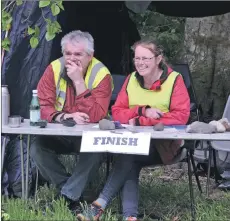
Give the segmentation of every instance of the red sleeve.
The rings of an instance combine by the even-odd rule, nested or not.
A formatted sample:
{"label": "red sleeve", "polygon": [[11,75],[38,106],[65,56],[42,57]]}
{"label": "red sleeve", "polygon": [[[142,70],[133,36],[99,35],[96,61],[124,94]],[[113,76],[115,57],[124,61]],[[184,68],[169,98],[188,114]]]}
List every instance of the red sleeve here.
{"label": "red sleeve", "polygon": [[129,102],[127,93],[126,89],[130,76],[130,74],[126,79],[123,85],[121,90],[118,95],[115,103],[112,107],[112,112],[113,120],[118,121],[121,123],[126,124],[130,121],[129,120],[135,117],[143,115],[143,113],[145,109],[145,107],[141,106],[136,106],[132,108],[129,108]]}
{"label": "red sleeve", "polygon": [[49,122],[51,122],[55,114],[56,115],[58,113],[55,108],[56,94],[56,88],[54,80],[54,75],[53,70],[51,65],[49,65],[46,69],[38,84],[37,88],[38,92],[38,96],[41,110],[41,119],[44,119],[48,121]]}
{"label": "red sleeve", "polygon": [[176,80],[171,98],[170,110],[169,112],[164,114],[162,118],[158,119],[154,119],[148,118],[142,116],[136,119],[136,125],[149,126],[151,126],[156,124],[160,122],[164,124],[165,125],[185,125],[187,122],[189,118],[190,114],[190,98],[188,94],[188,92],[183,80],[182,76],[178,76]]}
{"label": "red sleeve", "polygon": [[112,79],[111,75],[107,75],[98,85],[97,87],[92,90],[87,89],[85,92],[76,97],[76,103],[79,112],[83,112],[89,115],[90,119],[90,122],[93,123],[97,122],[104,118],[107,114],[112,92]]}

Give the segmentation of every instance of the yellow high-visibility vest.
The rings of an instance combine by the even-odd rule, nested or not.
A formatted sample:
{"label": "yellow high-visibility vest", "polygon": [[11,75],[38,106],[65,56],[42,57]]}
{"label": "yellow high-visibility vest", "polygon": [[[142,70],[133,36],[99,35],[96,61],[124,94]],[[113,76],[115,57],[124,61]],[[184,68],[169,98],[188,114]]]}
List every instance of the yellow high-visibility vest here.
{"label": "yellow high-visibility vest", "polygon": [[129,107],[131,108],[138,105],[144,105],[142,106],[148,105],[152,107],[152,108],[156,108],[162,111],[163,112],[169,112],[171,97],[175,81],[178,75],[181,75],[177,72],[173,71],[167,78],[161,86],[161,89],[155,91],[142,88],[136,78],[135,73],[137,72],[133,72],[130,77],[129,81],[127,85],[127,90],[129,101]]}
{"label": "yellow high-visibility vest", "polygon": [[[61,77],[64,69],[64,58],[62,57],[51,63],[53,69],[55,82],[56,88],[56,100],[55,109],[58,111],[62,111],[65,101],[66,97],[67,81]],[[91,90],[98,86],[98,85],[106,75],[110,73],[106,66],[101,62],[95,58],[93,56],[93,58],[89,65],[85,78],[85,83],[87,88]],[[112,87],[113,89],[113,84]]]}

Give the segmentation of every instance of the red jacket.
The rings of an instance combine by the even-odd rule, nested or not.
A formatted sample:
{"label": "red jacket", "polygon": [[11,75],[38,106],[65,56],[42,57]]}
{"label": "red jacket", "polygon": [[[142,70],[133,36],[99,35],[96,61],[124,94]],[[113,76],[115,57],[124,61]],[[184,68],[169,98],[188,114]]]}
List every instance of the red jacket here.
{"label": "red jacket", "polygon": [[[99,84],[97,87],[92,90],[87,89],[85,92],[76,96],[74,88],[71,83],[69,78],[66,94],[66,99],[63,110],[63,113],[83,112],[89,115],[90,119],[90,122],[97,122],[106,116],[107,114],[112,92],[112,79],[110,75],[107,75]],[[55,107],[56,95],[56,89],[53,70],[50,64],[45,71],[43,75],[38,84],[37,91],[38,89],[38,96],[41,108],[41,118],[49,121],[47,122],[52,122],[53,118],[60,112],[56,111]]]}
{"label": "red jacket", "polygon": [[[187,89],[184,83],[182,76],[179,75],[176,79],[171,97],[170,110],[169,112],[164,114],[160,119],[156,119],[148,118],[144,116],[145,112],[145,109],[148,104],[145,106],[136,106],[132,108],[129,108],[128,96],[126,89],[128,81],[129,81],[130,75],[129,75],[124,83],[115,103],[112,107],[112,116],[115,121],[119,121],[127,125],[130,119],[135,118],[136,125],[147,126],[151,126],[161,122],[165,125],[182,125],[186,124],[189,118],[190,114],[190,99],[188,94]],[[160,79],[153,84],[150,90],[159,90],[161,85],[167,77],[172,71],[172,68],[167,68],[166,73],[163,73]]]}

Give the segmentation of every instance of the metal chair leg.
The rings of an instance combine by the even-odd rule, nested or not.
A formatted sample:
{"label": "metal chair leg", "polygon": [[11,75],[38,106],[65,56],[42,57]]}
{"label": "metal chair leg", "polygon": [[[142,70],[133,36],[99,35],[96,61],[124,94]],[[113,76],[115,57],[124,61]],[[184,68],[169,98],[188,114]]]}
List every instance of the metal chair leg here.
{"label": "metal chair leg", "polygon": [[207,181],[206,186],[206,196],[209,197],[209,193],[210,183],[210,177],[211,163],[212,154],[211,151],[212,153],[211,148],[209,145],[208,151],[209,150],[208,165]]}
{"label": "metal chair leg", "polygon": [[194,174],[196,179],[197,185],[200,192],[201,194],[202,192],[202,190],[199,178],[197,172],[197,167],[195,165],[194,157],[193,156],[191,148],[190,151],[190,156],[193,169]]}
{"label": "metal chair leg", "polygon": [[192,178],[191,162],[191,159],[189,151],[187,149],[187,157],[188,169],[189,185],[190,194],[191,206],[191,211],[192,221],[195,221],[195,202],[193,189]]}
{"label": "metal chair leg", "polygon": [[36,174],[35,187],[35,195],[34,196],[35,202],[36,204],[37,196],[38,186],[38,182],[39,174],[37,166],[36,168]]}
{"label": "metal chair leg", "polygon": [[220,178],[217,167],[216,156],[215,148],[214,150],[212,147],[213,160],[214,166],[214,170],[215,176],[214,174],[215,178],[215,183],[218,184],[219,184],[218,180],[220,180],[217,178]]}
{"label": "metal chair leg", "polygon": [[1,172],[3,178],[3,173],[4,163],[5,155],[6,141],[7,137],[5,136],[4,135],[2,148],[1,155]]}

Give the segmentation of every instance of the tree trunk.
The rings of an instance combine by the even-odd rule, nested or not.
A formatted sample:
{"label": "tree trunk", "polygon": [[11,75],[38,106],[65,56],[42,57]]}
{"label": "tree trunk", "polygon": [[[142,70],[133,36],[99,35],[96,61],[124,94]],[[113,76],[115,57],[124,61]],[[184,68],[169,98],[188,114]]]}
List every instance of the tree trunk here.
{"label": "tree trunk", "polygon": [[213,119],[221,119],[227,99],[230,94],[230,13],[228,13],[223,15],[200,18],[187,18],[185,28],[185,57],[190,67],[198,102],[201,106],[205,116],[209,116]]}

